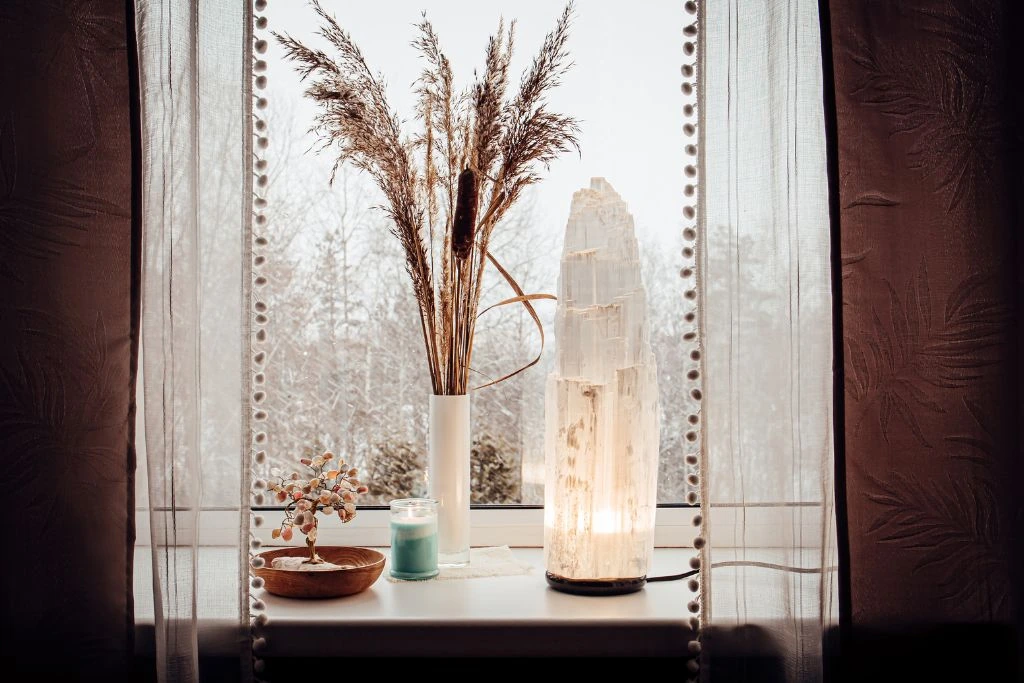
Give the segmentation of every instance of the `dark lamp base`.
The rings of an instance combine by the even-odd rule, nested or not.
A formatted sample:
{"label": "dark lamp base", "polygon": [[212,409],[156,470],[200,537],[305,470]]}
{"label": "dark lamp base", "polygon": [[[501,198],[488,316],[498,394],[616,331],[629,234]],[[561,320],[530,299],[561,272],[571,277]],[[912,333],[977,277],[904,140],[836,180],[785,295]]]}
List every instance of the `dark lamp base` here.
{"label": "dark lamp base", "polygon": [[621,595],[636,592],[642,590],[646,582],[646,577],[605,579],[570,579],[546,572],[546,578],[549,585],[559,591],[576,595],[599,596]]}

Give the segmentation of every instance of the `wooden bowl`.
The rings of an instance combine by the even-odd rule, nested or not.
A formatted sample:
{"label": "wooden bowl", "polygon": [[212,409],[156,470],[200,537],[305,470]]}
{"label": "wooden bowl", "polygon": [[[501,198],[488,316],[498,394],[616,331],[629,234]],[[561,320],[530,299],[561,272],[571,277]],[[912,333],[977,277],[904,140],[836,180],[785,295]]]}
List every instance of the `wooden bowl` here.
{"label": "wooden bowl", "polygon": [[339,565],[351,565],[351,567],[332,570],[309,571],[272,568],[273,559],[281,557],[309,556],[306,547],[288,547],[278,548],[260,553],[265,562],[265,566],[254,570],[255,574],[264,580],[264,588],[271,594],[292,598],[331,598],[356,594],[369,588],[380,576],[385,564],[385,557],[378,551],[366,548],[341,546],[318,546],[317,551],[325,561]]}

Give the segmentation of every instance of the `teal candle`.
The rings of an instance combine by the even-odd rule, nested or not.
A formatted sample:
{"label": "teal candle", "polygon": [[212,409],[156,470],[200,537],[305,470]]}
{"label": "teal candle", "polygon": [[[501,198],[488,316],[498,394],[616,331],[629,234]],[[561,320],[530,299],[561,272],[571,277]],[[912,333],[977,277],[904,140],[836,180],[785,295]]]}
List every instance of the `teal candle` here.
{"label": "teal candle", "polygon": [[438,574],[437,509],[437,502],[429,499],[400,499],[392,502],[390,523],[391,537],[391,553],[390,572],[392,577],[407,580],[416,580],[430,578]]}

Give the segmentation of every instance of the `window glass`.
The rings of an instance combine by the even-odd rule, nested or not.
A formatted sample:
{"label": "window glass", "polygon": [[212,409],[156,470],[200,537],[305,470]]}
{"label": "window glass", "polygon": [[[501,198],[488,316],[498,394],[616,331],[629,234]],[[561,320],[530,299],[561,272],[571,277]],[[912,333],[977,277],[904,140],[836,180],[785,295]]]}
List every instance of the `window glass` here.
{"label": "window glass", "polygon": [[[328,448],[363,470],[371,504],[424,493],[428,380],[417,311],[400,248],[378,206],[383,200],[366,176],[342,167],[330,187],[331,153],[318,154],[310,129],[315,107],[302,96],[304,86],[276,43],[267,49],[266,125],[269,140],[266,226],[255,228],[267,240],[265,273],[270,281],[259,293],[267,305],[266,422],[266,475],[277,467],[289,473],[307,445]],[[693,288],[693,277],[681,277],[685,153],[680,72],[684,15],[676,3],[628,3],[594,0],[578,3],[569,47],[575,65],[550,97],[550,109],[581,119],[580,153],[561,157],[495,231],[491,250],[527,292],[556,292],[563,231],[574,191],[589,186],[592,177],[604,177],[630,206],[640,245],[661,394],[661,456],[659,502],[682,503],[686,498],[684,447],[693,400],[684,377],[692,362],[682,348],[685,290]],[[390,100],[413,133],[414,85],[422,65],[410,44],[423,8],[435,26],[461,86],[468,86],[501,16],[517,19],[513,88],[563,8],[549,0],[470,2],[393,0],[371,3],[324,0],[323,4],[362,49],[368,63],[386,78]],[[543,502],[544,388],[554,355],[553,301],[536,304],[548,335],[541,362],[510,380],[476,393],[473,400],[474,504],[539,504]],[[485,314],[478,324],[473,363],[480,379],[501,376],[531,360],[541,345],[536,329],[522,307],[507,306]],[[326,49],[314,12],[306,4],[277,2],[268,7],[269,28]],[[481,308],[512,295],[492,268]]]}

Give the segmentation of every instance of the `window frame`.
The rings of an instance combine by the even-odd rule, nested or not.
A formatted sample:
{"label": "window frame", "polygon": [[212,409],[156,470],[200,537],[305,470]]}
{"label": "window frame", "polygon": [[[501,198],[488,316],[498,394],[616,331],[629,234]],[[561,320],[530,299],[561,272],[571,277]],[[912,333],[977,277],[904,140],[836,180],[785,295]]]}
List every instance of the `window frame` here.
{"label": "window frame", "polygon": [[[543,547],[543,506],[473,506],[471,513],[471,532],[473,546]],[[389,508],[380,506],[359,509],[355,519],[345,524],[326,519],[318,531],[318,544],[382,547],[390,547]],[[657,509],[655,543],[656,547],[688,547],[696,534],[692,519],[701,510],[695,505],[664,505]],[[234,545],[238,542],[239,510],[225,508],[202,508],[199,514],[199,545],[206,546]],[[285,543],[271,538],[271,533],[285,508],[274,506],[252,506],[252,514],[263,519],[262,525],[251,527],[252,536],[263,545],[288,546],[297,542]],[[136,513],[137,545],[150,545],[149,510],[138,509]]]}
{"label": "window frame", "polygon": [[[820,503],[808,502],[784,502],[780,503],[716,504],[708,519],[711,526],[694,524],[694,517],[703,513],[699,505],[665,504],[658,506],[655,533],[655,548],[692,547],[693,540],[703,529],[705,538],[717,548],[751,548],[749,539],[740,535],[756,526],[759,547],[768,548],[816,547],[822,537]],[[475,546],[543,547],[543,506],[474,506],[471,511],[472,541]],[[352,522],[344,524],[327,520],[319,530],[319,544],[388,547],[390,543],[388,524],[389,510],[383,507],[362,508]],[[202,546],[230,546],[238,543],[240,515],[249,512],[225,508],[205,508],[200,511],[198,544]],[[251,528],[252,536],[263,546],[298,546],[299,542],[284,543],[270,537],[282,508],[269,506],[254,507],[253,514],[263,518],[263,524]],[[149,510],[139,508],[136,512],[137,546],[150,545]],[[188,523],[183,515],[180,523]]]}

